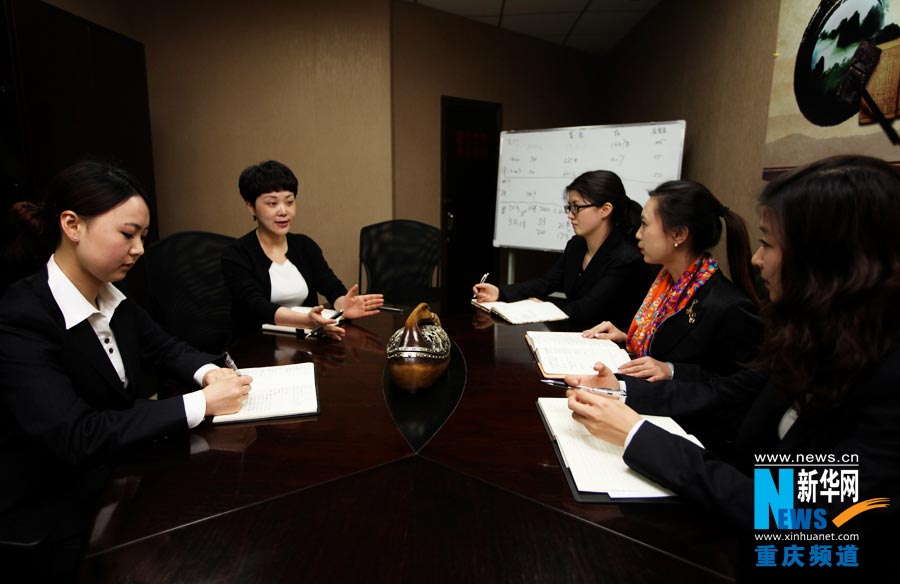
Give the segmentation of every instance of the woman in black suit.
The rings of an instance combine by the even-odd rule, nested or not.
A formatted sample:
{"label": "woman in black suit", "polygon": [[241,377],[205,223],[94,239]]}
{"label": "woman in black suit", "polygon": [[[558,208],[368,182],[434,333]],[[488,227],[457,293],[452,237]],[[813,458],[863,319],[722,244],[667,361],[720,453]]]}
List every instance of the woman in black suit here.
{"label": "woman in black suit", "polygon": [[[791,499],[798,507],[823,508],[827,521],[824,530],[862,534],[855,548],[860,568],[893,565],[893,543],[900,516],[896,502],[900,500],[900,229],[900,172],[881,160],[860,156],[843,156],[826,159],[782,176],[770,183],[761,194],[761,246],[754,256],[772,301],[763,311],[766,333],[753,369],[701,382],[671,381],[653,384],[626,376],[619,380],[598,363],[599,376],[567,377],[568,384],[627,389],[625,402],[580,390],[568,391],[572,416],[598,438],[625,447],[624,460],[630,467],[671,489],[722,514],[746,530],[772,528],[776,519],[765,505],[754,509],[754,468],[765,454],[833,456],[836,463],[857,462],[855,480],[841,486],[856,496],[820,497],[812,505]],[[722,405],[746,411],[731,462],[718,459],[694,444],[659,429],[637,413],[671,415],[705,412]],[[832,521],[853,503],[890,497],[889,508],[880,500],[839,528]],[[775,544],[778,551],[789,543],[751,542],[744,551],[753,554],[756,545]],[[820,569],[816,575],[860,575],[858,570],[838,572]],[[773,570],[759,567],[756,577],[771,575]],[[824,477],[828,469],[818,468],[816,477]]]}
{"label": "woman in black suit", "polygon": [[[762,327],[757,315],[758,302],[751,278],[750,249],[746,227],[741,217],[726,207],[702,184],[691,181],[668,181],[653,190],[641,216],[641,228],[637,231],[638,244],[645,261],[662,267],[633,318],[627,334],[610,322],[604,322],[584,332],[584,336],[612,340],[625,345],[633,360],[618,369],[621,373],[656,381],[674,377],[693,378],[705,371],[721,374],[730,374],[753,357],[761,337]],[[727,235],[727,252],[734,283],[724,276],[716,259],[708,252],[721,240],[723,221]]]}
{"label": "woman in black suit", "polygon": [[567,200],[565,210],[575,234],[569,241],[560,259],[541,278],[498,287],[488,283],[475,284],[473,291],[478,302],[511,301],[544,297],[555,291],[564,291],[567,298],[558,305],[569,317],[570,321],[584,326],[604,319],[625,327],[634,313],[647,286],[652,279],[651,273],[643,263],[634,242],[634,232],[637,228],[640,206],[628,197],[620,178],[612,171],[598,170],[583,173],[565,188]]}
{"label": "woman in black suit", "polygon": [[[110,284],[122,279],[142,254],[150,217],[146,193],[131,175],[108,164],[86,160],[69,167],[51,181],[44,204],[19,203],[13,208],[22,228],[22,238],[45,250],[44,268],[9,287],[0,304],[0,452],[5,477],[0,483],[0,522],[3,539],[38,545],[14,553],[4,548],[4,572],[20,570],[31,580],[70,579],[77,569],[97,496],[104,483],[109,463],[126,450],[171,434],[183,433],[210,415],[237,411],[249,392],[251,379],[210,363],[217,357],[199,352],[163,332],[144,311]],[[180,397],[156,400],[137,399],[142,361],[204,388]]]}
{"label": "woman in black suit", "polygon": [[[358,294],[358,283],[348,291],[329,266],[319,246],[307,235],[291,233],[292,223],[295,217],[298,180],[292,171],[283,164],[271,160],[245,168],[239,178],[239,190],[247,209],[257,226],[224,250],[222,260],[223,276],[232,296],[235,330],[239,333],[258,329],[263,323],[306,328],[330,323],[325,330],[328,336],[340,340],[346,332],[335,324],[335,320],[323,317],[318,295],[322,294],[349,319],[375,315],[383,304],[383,294]],[[312,310],[297,311],[301,306]]]}

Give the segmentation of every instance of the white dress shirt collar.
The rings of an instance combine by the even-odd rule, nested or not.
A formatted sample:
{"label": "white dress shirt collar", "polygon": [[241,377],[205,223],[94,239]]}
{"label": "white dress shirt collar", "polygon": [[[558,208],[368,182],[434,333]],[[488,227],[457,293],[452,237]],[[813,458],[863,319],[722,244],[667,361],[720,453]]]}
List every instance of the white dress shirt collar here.
{"label": "white dress shirt collar", "polygon": [[[55,257],[51,256],[47,264],[49,288],[64,317],[66,329],[68,330],[87,319],[92,315],[101,311],[94,307],[81,293],[62,271],[55,261]],[[122,292],[109,283],[104,283],[99,290],[98,299],[98,305],[110,316],[117,307],[126,297]]]}

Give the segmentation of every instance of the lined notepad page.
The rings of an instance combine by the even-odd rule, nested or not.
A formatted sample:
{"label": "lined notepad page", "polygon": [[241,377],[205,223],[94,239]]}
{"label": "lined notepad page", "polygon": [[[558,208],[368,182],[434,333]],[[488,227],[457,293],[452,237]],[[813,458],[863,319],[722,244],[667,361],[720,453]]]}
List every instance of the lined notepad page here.
{"label": "lined notepad page", "polygon": [[318,409],[315,381],[314,363],[302,363],[280,366],[241,369],[242,373],[253,378],[251,389],[245,402],[239,411],[233,414],[214,416],[212,421],[216,423],[313,413]]}
{"label": "lined notepad page", "polygon": [[605,339],[585,338],[579,333],[552,332],[546,331],[529,331],[525,334],[529,340],[545,373],[551,375],[568,374],[595,375],[594,364],[599,361],[603,363],[613,372],[617,372],[619,367],[630,360],[627,352],[612,341]]}
{"label": "lined notepad page", "polygon": [[473,299],[471,303],[475,306],[489,312],[493,312],[513,324],[524,324],[563,320],[568,319],[568,315],[552,302],[546,302],[528,299],[514,302],[504,302],[500,301],[490,302],[478,302]]}
{"label": "lined notepad page", "polygon": [[[578,491],[606,493],[612,498],[655,497],[675,496],[673,492],[664,488],[628,467],[623,458],[624,448],[603,441],[591,435],[583,425],[573,420],[565,398],[539,398],[538,403],[561,451],[565,465],[570,469]],[[687,438],[700,445],[697,439],[689,435],[671,418],[656,416],[643,416],[648,422],[653,423],[670,432]]]}

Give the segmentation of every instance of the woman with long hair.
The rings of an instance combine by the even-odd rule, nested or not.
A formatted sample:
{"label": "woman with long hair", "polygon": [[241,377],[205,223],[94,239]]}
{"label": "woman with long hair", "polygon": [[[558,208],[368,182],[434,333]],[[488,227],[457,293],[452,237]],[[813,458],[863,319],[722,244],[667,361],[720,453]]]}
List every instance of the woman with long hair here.
{"label": "woman with long hair", "polygon": [[571,321],[585,325],[606,319],[622,327],[629,322],[652,276],[643,263],[634,243],[634,233],[639,223],[640,205],[628,197],[620,178],[612,171],[596,170],[581,174],[565,188],[566,200],[565,210],[574,232],[559,260],[540,278],[498,287],[489,283],[474,284],[473,291],[477,302],[511,301],[543,297],[561,290],[567,296],[559,305]]}
{"label": "woman with long hair", "polygon": [[[611,322],[603,322],[583,333],[586,337],[608,339],[624,344],[633,360],[618,369],[622,373],[655,381],[672,378],[676,370],[680,376],[696,376],[702,370],[723,374],[731,373],[753,357],[761,334],[761,326],[757,317],[758,302],[751,278],[750,249],[746,227],[740,216],[726,207],[703,185],[694,181],[678,180],[663,183],[649,193],[650,197],[643,210],[640,228],[637,233],[638,245],[647,263],[661,265],[660,270],[625,333]],[[727,254],[734,283],[725,276],[710,250],[718,244],[723,234],[727,235]]]}
{"label": "woman with long hair", "polygon": [[[755,467],[761,456],[776,454],[793,463],[814,454],[820,460],[858,464],[850,470],[849,482],[839,484],[841,496],[821,496],[806,506],[825,510],[821,530],[863,534],[854,551],[861,567],[891,565],[893,540],[900,515],[894,502],[900,497],[900,231],[900,172],[882,160],[861,156],[840,156],[822,160],[773,180],[760,195],[760,247],[753,257],[772,299],[762,314],[766,333],[752,369],[696,383],[676,380],[654,384],[624,375],[619,379],[598,363],[598,376],[570,376],[567,383],[627,390],[625,402],[580,390],[568,390],[572,416],[598,438],[624,447],[624,461],[633,469],[680,494],[713,509],[747,530],[786,524],[782,512],[754,505]],[[693,443],[665,432],[638,414],[675,415],[706,412],[723,404],[744,413],[732,460],[723,462]],[[880,501],[842,525],[851,504],[872,500]],[[837,474],[836,468],[811,468],[820,479]],[[785,503],[801,506],[803,498]],[[760,577],[773,571],[761,568]]]}

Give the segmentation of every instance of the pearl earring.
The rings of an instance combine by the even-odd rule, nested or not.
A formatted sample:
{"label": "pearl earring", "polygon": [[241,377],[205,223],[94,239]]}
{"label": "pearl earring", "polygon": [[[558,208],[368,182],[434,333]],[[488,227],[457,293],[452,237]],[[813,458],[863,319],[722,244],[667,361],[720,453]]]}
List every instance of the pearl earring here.
{"label": "pearl earring", "polygon": [[76,236],[74,236],[72,240],[73,240],[73,242],[77,243],[79,242],[79,238]]}
{"label": "pearl earring", "polygon": [[678,242],[675,242],[674,245],[675,248],[677,248],[679,244]]}

